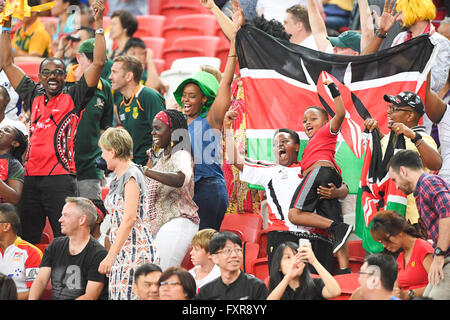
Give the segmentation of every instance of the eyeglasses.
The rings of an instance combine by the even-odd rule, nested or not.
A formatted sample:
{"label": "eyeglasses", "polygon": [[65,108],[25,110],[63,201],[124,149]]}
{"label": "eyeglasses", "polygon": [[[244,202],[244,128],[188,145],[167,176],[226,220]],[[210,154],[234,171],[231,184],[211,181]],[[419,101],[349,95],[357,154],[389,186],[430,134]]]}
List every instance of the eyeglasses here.
{"label": "eyeglasses", "polygon": [[61,69],[57,69],[52,71],[47,69],[45,69],[41,71],[40,74],[45,77],[49,77],[52,74],[57,77],[65,75],[66,73],[65,71]]}
{"label": "eyeglasses", "polygon": [[181,285],[181,283],[177,281],[168,281],[164,282],[161,282],[159,283],[160,287],[166,286],[173,287],[179,285]]}
{"label": "eyeglasses", "polygon": [[237,254],[242,254],[242,248],[236,248],[234,249],[227,248],[217,251],[217,253],[220,253],[224,255],[224,256],[228,256],[233,252],[235,252]]}
{"label": "eyeglasses", "polygon": [[390,113],[394,113],[399,111],[412,112],[412,110],[401,108],[400,108],[396,106],[392,105],[388,107],[388,112]]}

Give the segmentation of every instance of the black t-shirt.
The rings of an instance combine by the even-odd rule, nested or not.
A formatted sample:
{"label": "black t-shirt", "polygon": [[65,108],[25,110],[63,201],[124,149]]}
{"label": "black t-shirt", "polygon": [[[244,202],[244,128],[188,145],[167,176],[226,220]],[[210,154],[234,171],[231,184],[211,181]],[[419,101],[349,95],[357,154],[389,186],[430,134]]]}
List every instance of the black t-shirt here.
{"label": "black t-shirt", "polygon": [[[318,278],[312,278],[312,280],[314,284],[314,286],[310,288],[310,292],[306,293],[307,299],[305,300],[325,300],[322,295],[322,291],[325,285],[322,279]],[[295,290],[294,290],[288,285],[283,295],[280,300],[297,300],[296,295],[296,291],[300,289],[300,287],[299,287]]]}
{"label": "black t-shirt", "polygon": [[98,267],[100,263],[107,255],[107,250],[92,237],[84,249],[78,255],[71,255],[69,252],[69,237],[56,237],[45,250],[40,267],[51,267],[52,300],[69,300],[74,299],[84,294],[88,281],[102,282],[106,283],[98,300],[103,300],[108,298],[107,286],[108,282],[106,276],[98,272]]}
{"label": "black t-shirt", "polygon": [[251,275],[241,272],[236,281],[228,285],[225,284],[220,277],[207,284],[200,288],[197,298],[197,300],[265,300],[268,295],[268,289],[263,281]]}

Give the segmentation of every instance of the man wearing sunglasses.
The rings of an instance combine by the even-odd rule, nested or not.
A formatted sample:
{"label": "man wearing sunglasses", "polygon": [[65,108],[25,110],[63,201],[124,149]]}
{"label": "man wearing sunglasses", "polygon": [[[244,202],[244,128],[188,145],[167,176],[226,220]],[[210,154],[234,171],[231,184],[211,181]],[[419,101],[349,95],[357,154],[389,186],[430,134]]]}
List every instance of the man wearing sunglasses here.
{"label": "man wearing sunglasses", "polygon": [[[425,133],[425,127],[418,124],[425,112],[425,108],[422,99],[415,92],[403,91],[396,96],[388,95],[384,95],[384,99],[388,104],[387,111],[389,134],[385,135],[381,132],[375,119],[366,119],[364,124],[369,131],[378,130],[381,138],[382,155],[384,159],[389,143],[394,138],[403,135],[405,139],[405,146],[407,150],[413,150],[418,152],[423,162],[424,168],[427,172],[431,170],[439,170],[442,165],[442,158],[437,150],[437,146],[433,138],[429,135]],[[412,224],[418,223],[419,217],[414,197],[410,194],[407,198],[407,205],[405,218]]]}
{"label": "man wearing sunglasses", "polygon": [[[104,0],[97,0],[92,3],[92,8],[95,14],[96,27],[95,46],[93,62],[84,73],[80,80],[74,86],[66,86],[65,81],[66,72],[64,63],[59,58],[51,57],[44,59],[41,63],[39,71],[39,84],[34,83],[13,61],[10,38],[11,26],[11,20],[5,22],[2,29],[0,62],[11,84],[23,101],[25,111],[31,113],[30,120],[30,128],[29,145],[26,156],[25,175],[22,197],[18,205],[19,212],[22,222],[22,229],[21,236],[26,240],[34,244],[40,242],[43,228],[48,217],[55,237],[62,235],[59,220],[66,197],[76,195],[77,190],[75,174],[74,147],[77,128],[81,114],[87,103],[93,96],[106,60],[106,48],[103,27]],[[0,0],[0,12],[4,7],[4,0]]]}

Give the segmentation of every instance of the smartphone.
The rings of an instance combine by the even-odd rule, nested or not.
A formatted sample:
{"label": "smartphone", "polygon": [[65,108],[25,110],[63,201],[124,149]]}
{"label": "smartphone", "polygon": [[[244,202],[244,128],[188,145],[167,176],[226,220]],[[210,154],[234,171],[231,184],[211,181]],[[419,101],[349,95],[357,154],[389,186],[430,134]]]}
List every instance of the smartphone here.
{"label": "smartphone", "polygon": [[310,241],[307,239],[300,238],[299,241],[299,247],[305,246],[309,246],[310,245]]}

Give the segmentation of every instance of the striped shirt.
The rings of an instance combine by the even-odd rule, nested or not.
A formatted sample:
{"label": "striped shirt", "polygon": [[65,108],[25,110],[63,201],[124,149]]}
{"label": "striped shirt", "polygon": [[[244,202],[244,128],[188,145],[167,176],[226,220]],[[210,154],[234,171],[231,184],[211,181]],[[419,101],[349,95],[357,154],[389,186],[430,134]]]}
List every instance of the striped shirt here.
{"label": "striped shirt", "polygon": [[[420,177],[414,191],[414,195],[419,213],[423,223],[428,232],[428,236],[433,242],[435,248],[437,245],[439,234],[439,219],[450,218],[450,186],[440,177],[435,175],[423,173]],[[450,256],[450,251],[446,248],[440,248],[443,249],[447,249],[445,257]]]}

